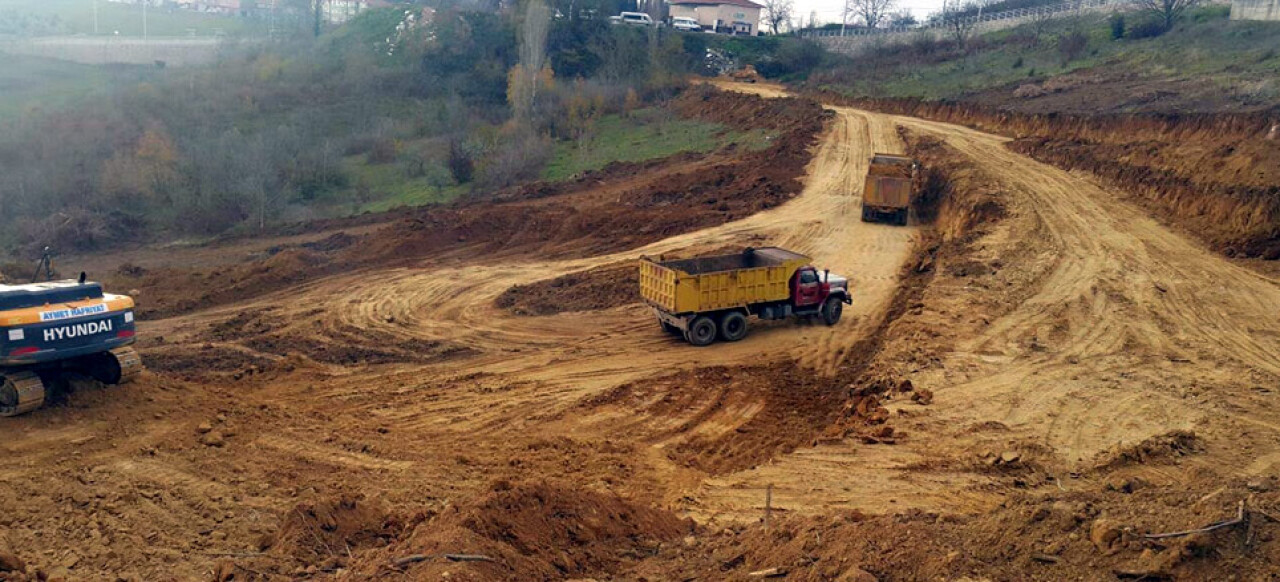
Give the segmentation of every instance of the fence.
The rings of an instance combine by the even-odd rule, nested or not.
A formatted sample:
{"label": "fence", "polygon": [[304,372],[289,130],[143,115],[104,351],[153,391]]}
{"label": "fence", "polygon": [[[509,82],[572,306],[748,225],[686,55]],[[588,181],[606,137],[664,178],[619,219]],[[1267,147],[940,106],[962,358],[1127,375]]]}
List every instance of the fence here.
{"label": "fence", "polygon": [[906,33],[949,28],[957,25],[977,28],[980,24],[1010,21],[1023,21],[1050,17],[1067,13],[1109,7],[1115,7],[1129,4],[1128,0],[1076,0],[1063,3],[982,14],[951,19],[942,19],[915,26],[875,28],[846,28],[842,30],[815,30],[802,32],[801,37],[812,38],[871,36]]}

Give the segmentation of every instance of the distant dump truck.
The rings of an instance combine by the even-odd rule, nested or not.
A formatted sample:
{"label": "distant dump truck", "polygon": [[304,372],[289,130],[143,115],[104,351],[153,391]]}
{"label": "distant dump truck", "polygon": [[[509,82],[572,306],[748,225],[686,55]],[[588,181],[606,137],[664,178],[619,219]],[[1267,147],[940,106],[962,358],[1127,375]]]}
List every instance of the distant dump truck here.
{"label": "distant dump truck", "polygon": [[679,335],[695,346],[707,346],[718,339],[737,342],[748,334],[748,316],[754,315],[762,319],[781,319],[789,317],[820,317],[827,326],[835,325],[840,319],[844,305],[851,303],[847,278],[824,271],[820,273],[806,256],[776,247],[749,249],[739,253],[661,262],[646,258],[640,260],[640,287],[642,298],[654,308],[660,324],[665,331]]}
{"label": "distant dump truck", "polygon": [[861,220],[868,222],[888,219],[900,225],[907,225],[918,164],[911,158],[895,155],[877,153],[871,160],[863,194]]}

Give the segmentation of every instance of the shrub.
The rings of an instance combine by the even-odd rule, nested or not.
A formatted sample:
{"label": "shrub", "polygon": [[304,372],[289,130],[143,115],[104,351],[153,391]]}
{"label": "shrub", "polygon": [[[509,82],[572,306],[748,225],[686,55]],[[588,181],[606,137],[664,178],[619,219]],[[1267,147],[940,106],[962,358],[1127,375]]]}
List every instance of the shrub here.
{"label": "shrub", "polygon": [[1129,38],[1132,39],[1155,38],[1160,36],[1167,32],[1163,23],[1155,19],[1146,19],[1130,27],[1125,35]]}
{"label": "shrub", "polygon": [[1123,15],[1119,14],[1113,14],[1109,20],[1111,37],[1114,40],[1118,40],[1123,38],[1125,34],[1125,21]]}
{"label": "shrub", "polygon": [[1083,33],[1077,31],[1061,35],[1058,40],[1058,52],[1062,57],[1064,66],[1079,57],[1087,47],[1088,39]]}
{"label": "shrub", "polygon": [[396,139],[388,137],[384,137],[376,140],[368,152],[367,158],[368,164],[388,164],[396,161],[399,154],[399,145]]}
{"label": "shrub", "polygon": [[1024,63],[1022,56],[1018,56],[1012,65],[1012,68],[1017,69],[1022,67]]}
{"label": "shrub", "polygon": [[447,164],[451,174],[456,182],[460,184],[470,183],[474,176],[474,162],[471,155],[460,140],[454,140],[450,144]]}

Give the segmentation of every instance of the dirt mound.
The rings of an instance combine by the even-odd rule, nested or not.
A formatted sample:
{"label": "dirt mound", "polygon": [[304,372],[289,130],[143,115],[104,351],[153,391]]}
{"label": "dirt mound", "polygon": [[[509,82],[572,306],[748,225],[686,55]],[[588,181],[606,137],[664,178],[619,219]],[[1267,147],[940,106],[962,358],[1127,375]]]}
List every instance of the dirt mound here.
{"label": "dirt mound", "polygon": [[363,329],[342,325],[321,335],[286,332],[263,335],[246,339],[241,343],[250,348],[260,352],[282,356],[301,354],[317,362],[340,366],[366,365],[411,362],[416,363],[426,363],[454,357],[462,357],[473,354],[473,350],[447,342],[427,340],[416,338],[403,338],[371,329]]}
{"label": "dirt mound", "polygon": [[[914,511],[871,517],[855,512],[808,518],[783,517],[770,527],[740,527],[699,539],[696,548],[670,546],[633,573],[661,579],[703,578],[709,571],[724,579],[749,579],[750,573],[775,569],[788,580],[814,581],[823,580],[1059,580],[1154,579],[1202,580],[1221,579],[1229,572],[1243,579],[1266,576],[1280,557],[1280,542],[1273,537],[1277,526],[1259,513],[1254,513],[1251,522],[1201,535],[1148,540],[1142,535],[1188,530],[1237,516],[1238,502],[1251,494],[1240,482],[1221,483],[1200,474],[1191,484],[1179,483],[1146,488],[1130,494],[1101,489],[1037,494],[1015,494],[995,512],[966,516]],[[1280,498],[1275,492],[1253,496],[1253,506],[1268,511]]]}
{"label": "dirt mound", "polygon": [[375,504],[355,495],[343,495],[333,498],[299,503],[283,516],[281,527],[274,537],[266,537],[259,543],[262,549],[270,548],[271,552],[290,556],[304,566],[316,566],[331,571],[346,564],[353,552],[388,545],[402,530],[404,525]]}
{"label": "dirt mound", "polygon": [[627,262],[599,267],[527,285],[512,286],[495,300],[495,305],[516,315],[552,315],[565,312],[597,310],[633,304],[640,302],[638,271],[634,263]]}
{"label": "dirt mound", "polygon": [[275,360],[245,351],[217,346],[204,346],[197,350],[181,348],[173,349],[146,349],[143,353],[147,368],[152,371],[188,380],[210,380],[220,376],[270,371],[276,367]]}
{"label": "dirt mound", "polygon": [[[409,534],[386,549],[361,556],[353,569],[359,579],[383,579],[399,571],[412,579],[519,580],[557,580],[594,575],[607,575],[654,553],[662,544],[692,532],[692,523],[666,511],[638,505],[611,494],[577,490],[541,482],[516,485],[500,482],[488,493],[465,505],[454,507],[414,528]],[[473,557],[459,560],[458,555]]]}
{"label": "dirt mound", "polygon": [[1198,453],[1204,450],[1204,441],[1192,431],[1177,430],[1151,437],[1133,445],[1119,447],[1102,455],[1097,465],[1098,468],[1114,468],[1128,465],[1162,461]]}

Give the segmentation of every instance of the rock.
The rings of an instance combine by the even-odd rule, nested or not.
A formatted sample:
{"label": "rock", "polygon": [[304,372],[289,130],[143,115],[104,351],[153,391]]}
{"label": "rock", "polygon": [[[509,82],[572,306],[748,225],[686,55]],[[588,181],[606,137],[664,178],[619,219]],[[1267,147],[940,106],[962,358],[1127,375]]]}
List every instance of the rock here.
{"label": "rock", "polygon": [[203,436],[200,440],[201,444],[212,447],[221,447],[225,445],[225,439],[223,435],[220,431],[211,431]]}
{"label": "rock", "polygon": [[1140,478],[1136,477],[1131,477],[1127,478],[1121,478],[1115,479],[1107,484],[1107,490],[1116,491],[1127,494],[1131,493],[1146,486],[1146,482]]}
{"label": "rock", "polygon": [[699,543],[697,537],[690,535],[684,537],[682,541],[685,546],[691,548],[696,547]]}
{"label": "rock", "polygon": [[0,571],[7,572],[25,572],[26,568],[25,562],[15,554],[7,551],[0,551]]}
{"label": "rock", "polygon": [[1114,551],[1121,537],[1121,530],[1111,521],[1104,518],[1098,518],[1092,524],[1090,530],[1090,540],[1098,550],[1106,555],[1111,555]]}
{"label": "rock", "polygon": [[899,384],[897,388],[898,392],[910,392],[914,390],[913,383],[908,379],[903,379]]}
{"label": "rock", "polygon": [[1005,451],[1000,454],[1000,464],[1012,464],[1018,462],[1021,458],[1019,453],[1015,451]]}
{"label": "rock", "polygon": [[1269,492],[1275,489],[1276,486],[1274,478],[1256,478],[1249,480],[1246,484],[1247,488],[1252,491],[1262,493]]}
{"label": "rock", "polygon": [[932,403],[933,399],[933,394],[931,390],[920,388],[914,392],[911,398],[913,401],[923,405],[928,405]]}
{"label": "rock", "polygon": [[196,429],[197,433],[202,434],[206,434],[213,430],[211,423],[207,422],[201,422]]}

